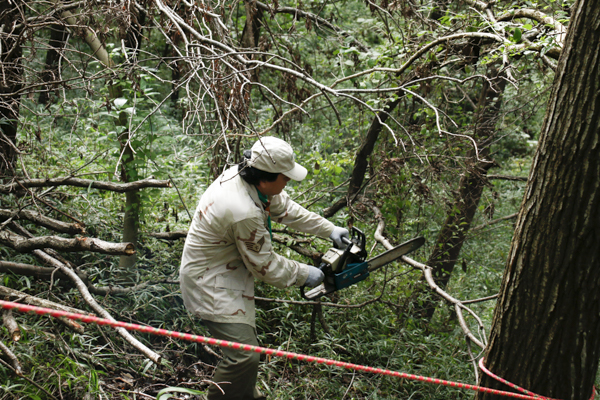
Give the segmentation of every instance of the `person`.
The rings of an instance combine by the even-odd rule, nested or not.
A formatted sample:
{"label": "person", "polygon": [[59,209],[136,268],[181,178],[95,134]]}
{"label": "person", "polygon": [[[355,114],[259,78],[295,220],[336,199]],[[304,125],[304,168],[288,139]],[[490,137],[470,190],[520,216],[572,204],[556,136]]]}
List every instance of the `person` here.
{"label": "person", "polygon": [[[324,278],[323,272],[316,267],[286,258],[274,252],[272,245],[271,220],[282,223],[297,230],[332,240],[341,248],[342,238],[350,236],[348,230],[337,226],[315,213],[310,212],[290,199],[283,189],[290,180],[302,181],[306,176],[308,170],[296,163],[292,147],[286,142],[275,137],[261,137],[244,156],[244,160],[237,166],[227,170],[213,182],[200,198],[184,246],[180,269],[180,286],[185,306],[192,313],[201,318],[212,336],[219,339],[258,346],[255,324],[254,280],[258,279],[279,288],[298,286],[316,287]],[[212,381],[223,384],[209,386],[207,397],[210,400],[233,400],[265,399],[256,387],[260,354],[223,348],[223,357],[216,370]]]}

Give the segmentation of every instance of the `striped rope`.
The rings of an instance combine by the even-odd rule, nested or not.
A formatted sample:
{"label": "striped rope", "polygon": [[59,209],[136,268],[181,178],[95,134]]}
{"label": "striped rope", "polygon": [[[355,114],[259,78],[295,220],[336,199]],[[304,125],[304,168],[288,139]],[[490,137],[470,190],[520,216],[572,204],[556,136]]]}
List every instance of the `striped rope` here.
{"label": "striped rope", "polygon": [[49,315],[53,317],[63,317],[74,320],[101,325],[124,328],[131,331],[135,331],[212,345],[263,354],[295,360],[340,367],[351,370],[366,372],[424,382],[434,384],[515,398],[527,400],[556,400],[537,395],[513,393],[480,386],[428,377],[355,364],[290,352],[217,339],[196,335],[156,328],[150,326],[114,321],[109,319],[34,306],[0,300],[0,306],[5,309],[11,309],[26,313],[30,312],[40,315]]}
{"label": "striped rope", "polygon": [[[484,359],[483,357],[479,360],[478,364],[481,370],[489,376],[498,381],[506,385],[527,395],[540,399],[552,400],[556,400],[558,399],[546,398],[531,392],[515,384],[504,379],[493,373],[486,368],[484,364]],[[591,396],[589,400],[594,400],[595,398],[596,390],[594,386]]]}

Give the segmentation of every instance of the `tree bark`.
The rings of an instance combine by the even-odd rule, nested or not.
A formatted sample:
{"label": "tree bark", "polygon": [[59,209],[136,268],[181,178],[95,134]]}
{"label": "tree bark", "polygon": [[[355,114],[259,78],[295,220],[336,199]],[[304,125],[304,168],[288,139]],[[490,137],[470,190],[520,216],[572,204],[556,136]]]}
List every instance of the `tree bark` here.
{"label": "tree bark", "polygon": [[[600,153],[600,90],[598,49],[600,45],[600,9],[594,1],[580,0],[571,9],[572,16],[564,49],[561,56],[531,173],[517,222],[497,306],[495,311],[485,363],[490,371],[524,388],[540,395],[567,400],[588,400],[592,392],[600,356],[600,263]],[[481,385],[505,389],[505,387],[484,374],[479,381]],[[478,393],[477,400],[495,399],[499,397]]]}
{"label": "tree bark", "polygon": [[9,1],[1,1],[0,6],[0,121],[0,178],[14,176],[14,164],[18,153],[16,140],[20,105],[20,96],[19,92],[22,86],[22,80],[23,68],[21,64],[22,53],[21,42],[22,38],[20,29],[14,29],[19,19],[20,14],[15,4]]}

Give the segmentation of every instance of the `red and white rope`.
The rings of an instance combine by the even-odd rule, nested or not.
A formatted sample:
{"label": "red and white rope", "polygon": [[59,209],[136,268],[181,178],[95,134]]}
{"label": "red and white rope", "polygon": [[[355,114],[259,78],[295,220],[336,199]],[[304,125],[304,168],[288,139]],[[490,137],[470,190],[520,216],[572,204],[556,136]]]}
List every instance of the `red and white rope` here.
{"label": "red and white rope", "polygon": [[[506,385],[525,394],[533,397],[537,399],[554,400],[558,400],[541,396],[527,390],[498,376],[487,369],[484,364],[484,358],[482,357],[479,361],[478,365],[479,365],[480,369],[489,376]],[[589,400],[594,400],[596,391],[594,387],[591,396]]]}
{"label": "red and white rope", "polygon": [[531,393],[523,394],[508,392],[480,386],[428,377],[366,366],[290,352],[211,338],[202,336],[173,331],[142,325],[109,320],[104,318],[33,306],[0,300],[0,306],[5,309],[11,309],[23,312],[31,312],[41,315],[49,315],[55,317],[63,317],[73,320],[115,327],[121,327],[132,331],[136,331],[195,342],[253,352],[295,360],[303,361],[339,367],[352,370],[402,378],[412,380],[487,393],[526,400],[555,400]]}

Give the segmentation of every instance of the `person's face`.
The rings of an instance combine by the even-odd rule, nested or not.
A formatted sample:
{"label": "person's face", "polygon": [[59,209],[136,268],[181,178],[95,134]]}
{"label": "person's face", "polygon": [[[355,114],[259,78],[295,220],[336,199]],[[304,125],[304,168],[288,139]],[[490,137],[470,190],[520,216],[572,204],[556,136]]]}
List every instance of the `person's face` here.
{"label": "person's face", "polygon": [[266,181],[262,181],[256,186],[260,192],[265,195],[270,196],[280,194],[290,180],[290,178],[280,173],[275,181],[271,182]]}

